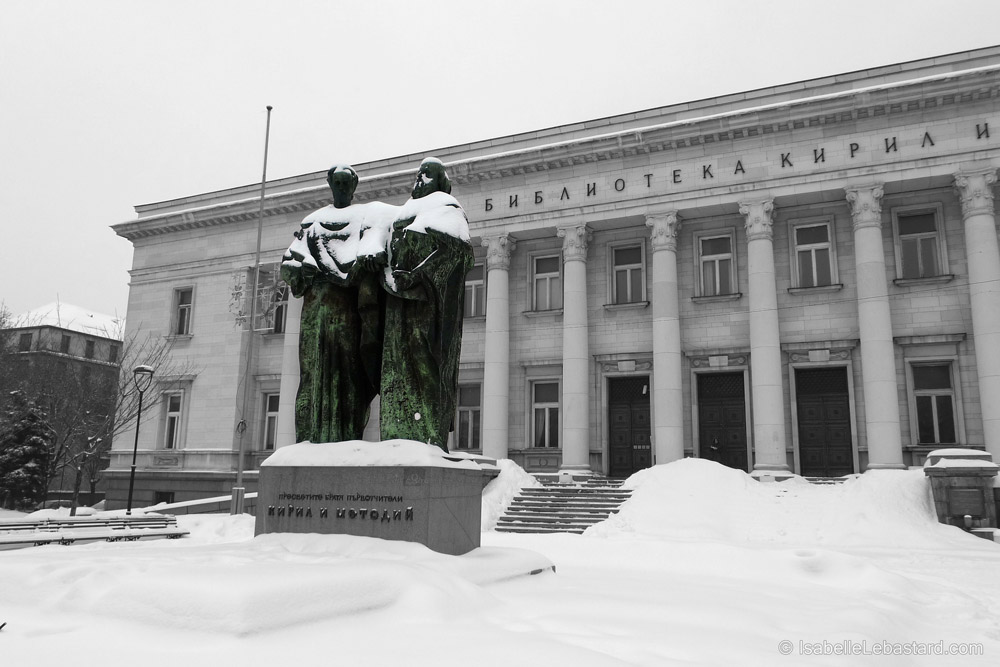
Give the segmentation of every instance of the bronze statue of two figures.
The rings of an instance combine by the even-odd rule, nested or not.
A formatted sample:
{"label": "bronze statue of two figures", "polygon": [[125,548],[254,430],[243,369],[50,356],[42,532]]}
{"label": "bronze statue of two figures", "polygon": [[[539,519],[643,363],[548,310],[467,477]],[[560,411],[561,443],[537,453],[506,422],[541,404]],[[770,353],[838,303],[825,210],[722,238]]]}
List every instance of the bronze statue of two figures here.
{"label": "bronze statue of two figures", "polygon": [[450,195],[451,185],[442,162],[430,157],[421,163],[410,199],[400,207],[378,202],[351,204],[359,176],[350,166],[336,165],[327,173],[334,203],[307,216],[281,263],[281,275],[295,296],[303,298],[300,340],[300,383],[295,403],[296,441],[329,442],[361,439],[372,400],[380,395],[380,439],[403,438],[432,444],[445,449],[454,414],[462,331],[464,279],[474,262],[467,217],[456,199]]}

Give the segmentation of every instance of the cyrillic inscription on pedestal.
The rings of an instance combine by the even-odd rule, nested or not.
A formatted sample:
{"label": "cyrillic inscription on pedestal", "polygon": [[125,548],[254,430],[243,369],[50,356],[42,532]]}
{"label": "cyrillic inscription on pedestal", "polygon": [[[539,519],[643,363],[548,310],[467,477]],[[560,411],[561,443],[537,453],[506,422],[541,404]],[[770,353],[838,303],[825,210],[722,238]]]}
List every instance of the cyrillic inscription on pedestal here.
{"label": "cyrillic inscription on pedestal", "polygon": [[397,440],[380,443],[356,442],[316,444],[304,443],[281,449],[261,465],[255,534],[276,532],[341,534],[418,542],[437,552],[458,555],[480,547],[482,471],[476,464],[467,461],[457,462],[445,459],[440,449],[426,444]]}

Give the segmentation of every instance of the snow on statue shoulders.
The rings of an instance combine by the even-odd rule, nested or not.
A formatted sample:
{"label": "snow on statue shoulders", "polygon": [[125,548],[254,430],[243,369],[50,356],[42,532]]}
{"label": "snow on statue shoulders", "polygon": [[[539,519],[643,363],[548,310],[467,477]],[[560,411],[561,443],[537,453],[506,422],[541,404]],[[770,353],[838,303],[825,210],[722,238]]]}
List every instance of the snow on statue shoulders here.
{"label": "snow on statue shoulders", "polygon": [[332,204],[313,212],[304,218],[301,224],[302,233],[295,238],[284,261],[293,265],[297,262],[301,262],[334,279],[347,280],[358,257],[376,255],[384,251],[389,239],[391,222],[396,218],[399,207],[379,202],[368,202],[339,208]]}
{"label": "snow on statue shoulders", "polygon": [[404,230],[423,233],[430,229],[459,239],[466,242],[471,241],[467,216],[458,201],[450,194],[440,191],[430,193],[420,198],[415,199],[411,198],[400,208],[396,216],[396,221],[413,220],[404,226]]}

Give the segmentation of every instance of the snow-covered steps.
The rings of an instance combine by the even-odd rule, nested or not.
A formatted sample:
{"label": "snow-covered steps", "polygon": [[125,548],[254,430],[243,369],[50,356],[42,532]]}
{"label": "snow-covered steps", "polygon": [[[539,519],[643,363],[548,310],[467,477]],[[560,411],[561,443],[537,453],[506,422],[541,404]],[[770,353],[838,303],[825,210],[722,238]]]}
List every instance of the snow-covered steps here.
{"label": "snow-covered steps", "polygon": [[840,477],[804,477],[807,481],[813,484],[827,485],[842,484],[848,479],[857,475],[847,475]]}
{"label": "snow-covered steps", "polygon": [[621,504],[630,497],[632,491],[620,488],[622,481],[598,479],[575,484],[545,483],[540,487],[522,489],[499,519],[495,529],[499,532],[540,533],[568,532],[581,533],[588,527],[606,519],[618,510]]}

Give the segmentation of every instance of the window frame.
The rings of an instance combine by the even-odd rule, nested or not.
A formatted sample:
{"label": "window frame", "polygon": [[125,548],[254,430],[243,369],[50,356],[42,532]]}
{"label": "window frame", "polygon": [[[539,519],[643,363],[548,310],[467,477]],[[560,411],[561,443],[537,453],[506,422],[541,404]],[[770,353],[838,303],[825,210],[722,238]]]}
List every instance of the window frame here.
{"label": "window frame", "polygon": [[92,340],[85,340],[84,358],[89,359],[94,359],[96,354],[96,341]]}
{"label": "window frame", "polygon": [[[458,392],[456,396],[456,409],[454,446],[456,450],[469,451],[482,451],[482,408],[483,388],[481,380],[474,382],[459,382],[458,387]],[[476,406],[461,404],[462,387],[477,387],[479,392],[479,400]],[[467,433],[462,424],[462,413],[469,413]],[[462,447],[463,434],[468,437],[468,446]],[[478,415],[478,433],[476,428]],[[478,438],[478,446],[475,445]]]}
{"label": "window frame", "polygon": [[272,318],[270,325],[270,333],[277,334],[284,334],[286,330],[287,309],[289,300],[290,289],[287,283],[280,279],[275,289],[276,293]]}
{"label": "window frame", "polygon": [[[189,391],[185,388],[173,388],[164,390],[159,394],[162,402],[160,430],[157,443],[158,449],[166,451],[176,451],[184,448],[186,428],[188,397]],[[172,411],[170,405],[171,397],[179,397],[179,406],[176,412]],[[168,445],[168,439],[171,434],[174,436]]]}
{"label": "window frame", "polygon": [[[633,240],[616,242],[608,244],[607,260],[608,264],[608,304],[619,305],[641,304],[647,302],[647,262],[646,243],[642,238]],[[617,286],[617,276],[619,268],[615,261],[615,251],[626,249],[638,248],[640,252],[640,262],[621,266],[623,270],[627,271],[626,287],[628,292],[632,293],[631,272],[637,270],[640,274],[640,293],[637,298],[633,295],[629,294],[632,298],[622,301],[618,301]]]}
{"label": "window frame", "polygon": [[70,354],[72,341],[72,336],[68,334],[61,334],[60,343],[60,354]]}
{"label": "window frame", "polygon": [[[909,412],[910,432],[911,445],[923,447],[938,447],[952,445],[959,445],[965,442],[964,417],[962,406],[960,377],[957,357],[923,357],[906,359],[906,376]],[[932,401],[933,418],[936,442],[920,442],[920,423],[917,404],[918,397],[951,396],[953,417],[955,441],[940,441],[939,426],[937,415],[937,401]],[[913,371],[914,367],[939,367],[947,366],[951,386],[950,390],[930,389],[916,390]]]}
{"label": "window frame", "polygon": [[[528,275],[528,286],[531,312],[559,312],[563,310],[564,290],[563,259],[561,251],[538,251],[528,255],[529,270]],[[548,294],[549,308],[538,308],[536,282],[543,277],[548,283],[547,296]],[[537,260],[555,258],[559,269],[555,272],[548,272],[540,275],[537,271]],[[551,283],[553,277],[557,278],[559,286],[557,291],[558,295],[558,305],[553,307],[551,303],[553,299],[553,294]]]}
{"label": "window frame", "polygon": [[28,332],[26,333],[20,333],[18,340],[18,352],[30,352],[34,338],[34,333]]}
{"label": "window frame", "polygon": [[[811,290],[816,289],[820,290],[838,286],[840,282],[839,276],[835,221],[832,215],[819,217],[790,220],[788,224],[789,235],[790,275],[791,284],[793,289]],[[798,244],[797,233],[800,228],[817,227],[822,225],[827,228],[827,242],[823,244]],[[823,285],[815,284],[816,278],[816,271],[815,250],[821,249],[825,246],[828,252],[830,283]],[[802,269],[799,255],[802,250],[812,250],[813,276],[814,285],[802,285]]]}
{"label": "window frame", "polygon": [[[487,275],[487,268],[484,261],[477,261],[474,265],[473,269],[478,268],[482,268],[482,278],[478,280],[470,280],[467,273],[464,283],[465,295],[463,306],[463,317],[466,319],[480,318],[485,317],[487,301],[486,285]],[[472,287],[472,294],[474,306],[471,313],[469,311],[469,290],[470,284]],[[480,297],[476,299],[477,287],[479,288]]]}
{"label": "window frame", "polygon": [[[186,286],[174,288],[172,301],[173,307],[171,319],[171,336],[185,337],[193,335],[193,307],[195,300],[195,291],[194,286]],[[190,302],[186,304],[181,303],[182,294],[186,292],[190,292]],[[182,327],[182,322],[186,325]],[[181,313],[185,313],[183,317]]]}
{"label": "window frame", "polygon": [[[530,449],[543,450],[561,450],[562,423],[563,413],[561,404],[562,398],[562,379],[558,377],[538,377],[529,379],[528,395],[529,411],[528,417],[529,431],[529,440],[528,445]],[[535,390],[538,385],[554,384],[556,388],[557,400],[553,402],[535,402]],[[537,425],[535,414],[537,410],[545,410],[545,419],[543,445],[536,445],[537,437],[536,429]],[[551,444],[550,439],[552,426],[551,421],[551,411],[554,407],[556,411],[556,444]]]}
{"label": "window frame", "polygon": [[[943,205],[939,202],[924,204],[918,204],[892,207],[891,211],[896,281],[917,281],[932,280],[950,277],[945,230],[945,219],[943,213]],[[931,275],[912,277],[904,277],[903,252],[903,239],[899,230],[899,218],[911,215],[928,214],[934,214],[935,230],[933,234],[926,232],[919,235],[906,235],[922,238],[935,238],[937,246],[936,251],[937,272]],[[921,254],[918,251],[918,261]]]}
{"label": "window frame", "polygon": [[[697,278],[695,282],[696,297],[725,299],[740,295],[738,280],[738,250],[736,242],[736,231],[734,227],[716,230],[707,230],[695,233],[693,238],[694,246],[694,267]],[[724,237],[730,239],[730,249],[729,258],[731,262],[729,271],[731,286],[731,291],[726,293],[706,293],[704,282],[703,266],[706,258],[702,255],[702,241]],[[723,255],[712,255],[707,257],[720,258]],[[720,275],[717,267],[716,276]],[[720,261],[716,259],[712,261]]]}
{"label": "window frame", "polygon": [[[260,451],[270,452],[276,449],[280,411],[280,391],[264,391],[261,395],[261,424],[260,435],[258,445]],[[279,403],[272,412],[269,408],[269,401],[273,398]],[[272,442],[268,443],[268,435],[274,436]],[[273,430],[270,429],[273,423]]]}

